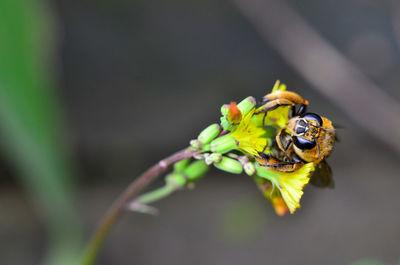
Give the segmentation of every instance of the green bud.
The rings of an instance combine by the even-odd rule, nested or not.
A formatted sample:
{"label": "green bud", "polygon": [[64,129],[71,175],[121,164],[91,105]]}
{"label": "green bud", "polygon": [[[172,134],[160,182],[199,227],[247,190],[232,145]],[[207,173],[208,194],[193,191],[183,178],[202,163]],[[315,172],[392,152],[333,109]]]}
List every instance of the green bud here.
{"label": "green bud", "polygon": [[204,160],[200,160],[193,162],[185,169],[183,173],[187,178],[188,181],[194,181],[200,178],[209,170],[209,166],[207,166]]}
{"label": "green bud", "polygon": [[250,176],[252,176],[256,173],[256,169],[253,163],[251,162],[246,162],[248,163],[244,163],[243,168],[246,174]]}
{"label": "green bud", "polygon": [[217,137],[221,130],[221,129],[220,125],[215,123],[209,126],[200,133],[197,139],[202,143],[200,144],[206,144],[210,142]]}
{"label": "green bud", "polygon": [[214,140],[210,143],[210,148],[213,153],[218,153],[223,154],[235,149],[237,149],[237,143],[235,139],[232,135],[233,134],[229,134],[222,136]]}
{"label": "green bud", "polygon": [[181,173],[188,165],[190,161],[190,160],[191,159],[187,158],[185,159],[184,159],[175,163],[173,166],[175,174],[176,173]]}
{"label": "green bud", "polygon": [[192,140],[191,139],[190,144],[194,149],[199,150],[202,148],[202,145],[200,141],[198,140]]}
{"label": "green bud", "polygon": [[172,173],[166,176],[166,181],[168,185],[172,185],[176,187],[183,187],[186,183],[186,179],[184,175],[180,173]]}
{"label": "green bud", "polygon": [[227,172],[235,174],[239,174],[242,173],[243,169],[242,165],[236,160],[231,158],[225,157],[223,157],[220,163],[214,163],[214,166],[219,169]]}
{"label": "green bud", "polygon": [[221,113],[223,116],[227,115],[227,114],[229,110],[229,106],[231,105],[227,104],[225,104],[221,106]]}
{"label": "green bud", "polygon": [[207,165],[210,165],[214,163],[218,163],[221,162],[222,158],[222,154],[218,153],[213,153],[211,154],[205,158],[205,161]]}
{"label": "green bud", "polygon": [[202,146],[201,151],[204,152],[209,152],[210,150],[210,144],[205,144],[203,145]]}
{"label": "green bud", "polygon": [[250,96],[240,102],[237,106],[241,112],[243,116],[243,117],[248,113],[255,107],[256,103],[256,102],[255,98]]}

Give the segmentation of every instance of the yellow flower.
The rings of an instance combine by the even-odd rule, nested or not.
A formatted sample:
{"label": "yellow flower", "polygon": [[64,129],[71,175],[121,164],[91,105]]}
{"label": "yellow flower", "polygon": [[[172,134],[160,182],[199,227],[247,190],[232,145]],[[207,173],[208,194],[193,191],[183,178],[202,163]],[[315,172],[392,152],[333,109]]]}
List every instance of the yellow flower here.
{"label": "yellow flower", "polygon": [[245,153],[254,156],[258,155],[258,152],[262,152],[266,148],[268,148],[269,139],[265,129],[259,119],[253,119],[253,116],[255,109],[253,109],[242,119],[236,129],[232,132],[232,136],[234,137],[238,144],[238,148]]}
{"label": "yellow flower", "polygon": [[240,122],[232,131],[232,135],[237,141],[239,150],[245,153],[253,156],[257,156],[259,152],[267,153],[268,154],[277,130],[283,128],[286,124],[288,120],[288,114],[289,108],[283,106],[269,112],[264,119],[264,113],[255,114],[256,110],[254,108],[242,118]]}
{"label": "yellow flower", "polygon": [[290,213],[294,213],[296,209],[300,207],[300,200],[303,194],[303,189],[308,182],[309,182],[311,173],[314,171],[315,165],[314,163],[307,163],[297,170],[293,172],[288,173],[282,172],[276,172],[270,171],[266,168],[261,166],[257,166],[257,175],[262,178],[268,179],[279,191],[288,208],[289,208]]}

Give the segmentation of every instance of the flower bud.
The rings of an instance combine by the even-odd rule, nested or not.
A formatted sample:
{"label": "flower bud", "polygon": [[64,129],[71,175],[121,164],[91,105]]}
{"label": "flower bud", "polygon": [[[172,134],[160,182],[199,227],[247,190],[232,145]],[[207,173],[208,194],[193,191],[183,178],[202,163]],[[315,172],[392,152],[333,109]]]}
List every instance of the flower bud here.
{"label": "flower bud", "polygon": [[[249,162],[249,160],[248,156],[237,156],[236,159],[243,165]],[[236,157],[231,157],[234,158]]]}
{"label": "flower bud", "polygon": [[209,169],[204,160],[197,160],[199,161],[195,161],[188,166],[183,172],[185,176],[186,176],[188,181],[194,181],[202,177]]}
{"label": "flower bud", "polygon": [[209,165],[213,164],[213,160],[210,156],[210,154],[205,154],[205,156],[204,160],[206,164],[206,165],[211,166]]}
{"label": "flower bud", "polygon": [[240,122],[242,118],[242,114],[237,105],[235,102],[231,102],[229,108],[228,112],[226,116],[227,121],[231,124],[234,125],[238,125]]}
{"label": "flower bud", "polygon": [[186,179],[184,175],[179,173],[172,173],[166,176],[166,180],[167,184],[172,185],[176,187],[183,187],[186,183]]}
{"label": "flower bud", "polygon": [[199,150],[202,148],[202,145],[200,141],[198,140],[192,140],[191,139],[190,144],[194,149]]}
{"label": "flower bud", "polygon": [[248,163],[244,163],[243,168],[246,174],[250,176],[252,176],[256,173],[256,169],[253,163],[251,162],[246,162]]}
{"label": "flower bud", "polygon": [[206,144],[210,142],[217,137],[220,132],[221,128],[220,125],[215,123],[209,126],[200,133],[197,139],[199,140],[201,144]]}
{"label": "flower bud", "polygon": [[214,153],[218,153],[223,154],[237,148],[237,143],[235,139],[231,134],[228,134],[217,138],[210,143],[210,147],[212,152]]}
{"label": "flower bud", "polygon": [[217,163],[221,162],[222,159],[222,155],[219,153],[213,153],[211,154],[205,158],[205,161],[207,165],[210,165],[214,163]]}
{"label": "flower bud", "polygon": [[240,102],[237,106],[243,116],[245,116],[247,114],[255,107],[256,103],[256,102],[255,98],[250,96]]}
{"label": "flower bud", "polygon": [[190,160],[191,159],[187,158],[185,159],[184,159],[175,163],[173,166],[175,174],[176,173],[181,173],[188,165],[190,161]]}
{"label": "flower bud", "polygon": [[242,173],[243,169],[242,165],[237,160],[230,158],[226,157],[222,157],[222,158],[221,162],[217,163],[214,163],[214,166],[219,169],[227,172],[235,174],[239,174]]}
{"label": "flower bud", "polygon": [[273,197],[271,201],[277,215],[282,216],[286,214],[289,210],[285,202],[282,197]]}
{"label": "flower bud", "polygon": [[225,104],[221,106],[221,114],[224,116],[228,114],[230,104],[229,106],[229,104]]}

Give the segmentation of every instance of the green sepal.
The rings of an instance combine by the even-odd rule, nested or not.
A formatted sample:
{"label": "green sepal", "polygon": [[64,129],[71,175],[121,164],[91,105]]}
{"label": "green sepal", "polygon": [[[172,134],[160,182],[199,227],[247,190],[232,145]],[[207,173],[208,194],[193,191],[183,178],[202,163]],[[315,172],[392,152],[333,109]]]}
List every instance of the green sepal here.
{"label": "green sepal", "polygon": [[172,185],[172,186],[180,188],[180,187],[184,187],[184,186],[186,183],[186,178],[184,174],[180,173],[172,173],[166,176],[166,182],[168,185]]}
{"label": "green sepal", "polygon": [[256,105],[256,101],[254,97],[250,96],[240,102],[237,106],[242,114],[243,117],[249,113]]}
{"label": "green sepal", "polygon": [[237,149],[237,142],[231,133],[217,138],[210,143],[210,148],[213,153],[218,153],[223,154],[235,149]]}
{"label": "green sepal", "polygon": [[174,173],[182,173],[183,171],[188,165],[190,161],[190,159],[188,158],[182,160],[177,162],[173,165]]}
{"label": "green sepal", "polygon": [[280,186],[279,181],[279,173],[269,170],[265,167],[264,167],[257,164],[255,165],[256,169],[256,174],[260,177],[268,180],[275,184],[276,186]]}
{"label": "green sepal", "polygon": [[204,160],[199,160],[192,162],[184,171],[183,173],[186,177],[188,181],[194,181],[204,176],[205,173],[209,170],[209,166],[207,165],[206,164]]}
{"label": "green sepal", "polygon": [[243,168],[240,162],[234,159],[227,157],[222,157],[222,158],[221,162],[217,163],[214,163],[214,166],[219,169],[233,174],[239,174],[243,172]]}
{"label": "green sepal", "polygon": [[226,118],[226,116],[222,116],[220,119],[220,123],[222,128],[223,128],[223,130],[229,131],[233,131],[237,126],[238,125],[233,125],[230,123],[229,122]]}
{"label": "green sepal", "polygon": [[217,137],[221,130],[221,129],[220,125],[215,123],[209,126],[202,131],[197,138],[201,143],[202,144],[207,144]]}

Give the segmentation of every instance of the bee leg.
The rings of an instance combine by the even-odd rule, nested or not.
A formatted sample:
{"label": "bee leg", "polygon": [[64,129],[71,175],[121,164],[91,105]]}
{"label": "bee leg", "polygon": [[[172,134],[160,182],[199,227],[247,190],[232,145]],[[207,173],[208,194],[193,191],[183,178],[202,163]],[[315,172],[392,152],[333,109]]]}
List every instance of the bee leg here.
{"label": "bee leg", "polygon": [[294,105],[290,108],[289,117],[290,118],[297,116],[296,113],[296,106]]}
{"label": "bee leg", "polygon": [[[296,93],[289,91],[276,91],[276,92],[268,94],[267,95],[263,97],[263,102],[262,100],[263,105],[258,110],[257,108],[256,114],[261,113],[267,112],[271,110],[275,109],[280,106],[286,106],[288,105],[293,106],[294,110],[292,110],[292,115],[296,116],[301,114],[304,112],[306,108],[304,108],[308,105],[308,101],[304,99],[299,95]],[[298,112],[296,114],[295,107],[297,103],[301,106]]]}
{"label": "bee leg", "polygon": [[272,101],[278,99],[285,99],[292,102],[292,103],[297,104],[304,105],[308,105],[308,101],[304,99],[299,95],[296,93],[289,91],[276,91],[273,93],[271,93],[264,96],[263,99],[264,102]]}
{"label": "bee leg", "polygon": [[294,116],[299,116],[306,113],[307,109],[307,105],[301,104],[300,105],[300,106],[298,110],[299,111],[296,111],[296,107],[294,104],[291,108],[289,114],[289,118],[296,117]]}
{"label": "bee leg", "polygon": [[286,133],[286,129],[284,128],[280,130],[279,131],[275,138],[275,140],[280,150],[284,151],[285,152],[289,149],[292,143],[292,138],[290,134]]}
{"label": "bee leg", "polygon": [[301,104],[298,111],[296,116],[299,116],[306,113],[307,109],[307,105]]}
{"label": "bee leg", "polygon": [[255,156],[256,161],[262,166],[266,167],[267,168],[272,171],[279,172],[284,172],[288,173],[293,172],[300,168],[303,164],[303,162],[295,162],[293,161],[285,162],[264,153],[259,153],[259,156]]}
{"label": "bee leg", "polygon": [[295,153],[291,153],[293,154],[290,156],[291,161],[295,162],[296,163],[303,163],[303,162]]}
{"label": "bee leg", "polygon": [[263,118],[262,124],[265,125],[265,120],[267,113],[268,112],[265,112]]}
{"label": "bee leg", "polygon": [[286,99],[274,99],[276,100],[269,101],[259,108],[257,110],[255,113],[255,114],[264,113],[269,112],[267,111],[273,110],[279,107],[280,106],[285,106],[290,105],[294,106],[296,104],[291,101]]}

